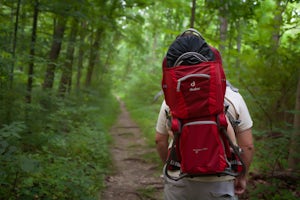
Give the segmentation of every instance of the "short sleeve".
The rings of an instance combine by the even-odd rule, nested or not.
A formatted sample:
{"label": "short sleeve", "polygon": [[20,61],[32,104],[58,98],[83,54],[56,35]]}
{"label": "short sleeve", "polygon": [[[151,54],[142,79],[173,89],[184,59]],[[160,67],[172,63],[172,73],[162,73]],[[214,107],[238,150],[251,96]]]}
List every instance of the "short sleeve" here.
{"label": "short sleeve", "polygon": [[157,121],[156,126],[156,131],[159,133],[164,134],[168,134],[167,128],[166,125],[167,120],[166,115],[166,110],[169,110],[168,106],[166,104],[164,100],[161,106]]}
{"label": "short sleeve", "polygon": [[225,100],[229,105],[229,111],[230,113],[235,119],[240,121],[240,123],[238,125],[237,129],[239,133],[244,131],[252,127],[253,126],[253,122],[250,115],[249,111],[245,102],[242,96],[236,91],[231,90],[229,86],[228,88],[227,86],[225,96]]}

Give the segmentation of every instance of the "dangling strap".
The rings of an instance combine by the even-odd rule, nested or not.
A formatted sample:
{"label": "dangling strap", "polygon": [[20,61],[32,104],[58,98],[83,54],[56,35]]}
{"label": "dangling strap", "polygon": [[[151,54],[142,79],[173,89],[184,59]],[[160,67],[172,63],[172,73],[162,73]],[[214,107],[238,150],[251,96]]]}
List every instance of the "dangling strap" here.
{"label": "dangling strap", "polygon": [[176,154],[176,145],[178,142],[180,133],[175,133],[174,136],[173,142],[172,144],[170,153],[167,159],[166,163],[164,167],[164,175],[170,179],[176,181],[177,181],[183,178],[188,176],[188,174],[182,174],[181,175],[181,172],[179,176],[171,176],[169,173],[169,167],[171,163],[172,160],[171,159],[173,154]]}
{"label": "dangling strap", "polygon": [[[169,171],[169,167],[172,163],[170,162],[173,162],[172,158],[177,157],[179,156],[175,153],[177,153],[177,148],[179,153],[179,142],[181,131],[181,123],[179,119],[173,118],[171,120],[171,130],[172,130],[174,134],[174,138],[172,144],[171,149],[166,162],[164,169],[164,175],[170,179],[176,181],[177,181],[189,175],[185,174],[181,174],[178,176],[171,176],[168,171]],[[177,167],[179,167],[178,165]]]}
{"label": "dangling strap", "polygon": [[236,145],[234,144],[233,143],[228,134],[225,128],[224,127],[220,129],[228,141],[230,146],[233,150],[235,154],[236,154],[238,158],[241,163],[242,167],[242,172],[238,173],[240,172],[233,172],[228,171],[224,172],[229,175],[235,176],[244,175],[246,172],[246,167],[244,162],[241,157],[242,149]]}

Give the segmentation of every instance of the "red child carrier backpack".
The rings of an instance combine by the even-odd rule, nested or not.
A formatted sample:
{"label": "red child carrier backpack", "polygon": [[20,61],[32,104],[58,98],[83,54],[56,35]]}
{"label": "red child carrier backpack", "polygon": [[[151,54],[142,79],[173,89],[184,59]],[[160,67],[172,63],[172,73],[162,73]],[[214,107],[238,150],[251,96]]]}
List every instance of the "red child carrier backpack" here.
{"label": "red child carrier backpack", "polygon": [[[226,86],[226,79],[222,64],[221,56],[217,49],[207,45],[201,34],[194,29],[188,29],[175,40],[170,47],[166,56],[163,62],[163,71],[162,88],[165,96],[165,100],[170,109],[169,117],[170,123],[170,127],[174,134],[173,144],[170,150],[165,169],[165,173],[170,179],[177,180],[187,176],[191,177],[207,175],[216,175],[228,174],[237,176],[245,167],[233,169],[234,164],[242,161],[239,156],[239,148],[231,142],[226,132],[227,126],[227,121],[225,116],[224,101]],[[181,173],[179,177],[173,177],[168,174],[168,170],[180,169]]]}

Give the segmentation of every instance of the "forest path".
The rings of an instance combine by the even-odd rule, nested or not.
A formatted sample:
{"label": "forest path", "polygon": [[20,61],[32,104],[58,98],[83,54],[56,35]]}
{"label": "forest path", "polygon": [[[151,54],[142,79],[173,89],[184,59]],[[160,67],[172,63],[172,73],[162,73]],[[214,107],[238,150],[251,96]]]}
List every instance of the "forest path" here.
{"label": "forest path", "polygon": [[101,200],[158,200],[162,199],[163,189],[163,181],[157,173],[159,165],[150,162],[146,160],[144,154],[155,153],[155,149],[149,148],[138,126],[132,120],[123,102],[120,102],[121,112],[116,123],[111,130],[111,134],[113,139],[113,143],[111,146],[111,152],[113,163],[114,173],[106,177],[105,182],[106,188],[101,195]]}

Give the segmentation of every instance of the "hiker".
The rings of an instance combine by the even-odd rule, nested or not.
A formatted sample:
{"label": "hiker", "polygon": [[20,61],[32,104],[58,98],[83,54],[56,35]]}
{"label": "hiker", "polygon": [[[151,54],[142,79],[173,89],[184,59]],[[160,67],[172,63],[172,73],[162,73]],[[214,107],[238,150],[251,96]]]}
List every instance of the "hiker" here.
{"label": "hiker", "polygon": [[[230,117],[237,123],[232,126],[228,122],[228,129],[235,129],[236,141],[243,152],[241,156],[246,166],[246,174],[236,177],[229,175],[212,175],[192,177],[185,177],[179,180],[173,180],[164,175],[165,182],[164,191],[164,200],[179,200],[183,199],[192,200],[226,199],[237,199],[236,195],[244,193],[246,186],[246,180],[247,172],[251,163],[253,155],[253,147],[251,127],[253,123],[245,103],[241,95],[239,94],[237,89],[232,86],[227,82],[226,86],[225,101],[228,106],[228,112]],[[166,114],[169,110],[169,106],[163,100],[156,125],[156,135],[155,139],[157,151],[163,163],[166,163],[174,134],[170,129],[168,118]],[[195,46],[192,45],[197,43],[192,40],[197,40],[196,36],[191,36],[191,47],[180,45],[185,47],[184,51],[195,51]],[[206,58],[212,59],[213,55],[206,49],[205,49],[201,52],[207,53]],[[170,170],[169,173],[175,176],[179,174],[180,170]],[[163,60],[169,65],[172,60]],[[195,62],[194,58],[188,61]],[[230,133],[232,131],[228,130],[226,131]]]}

